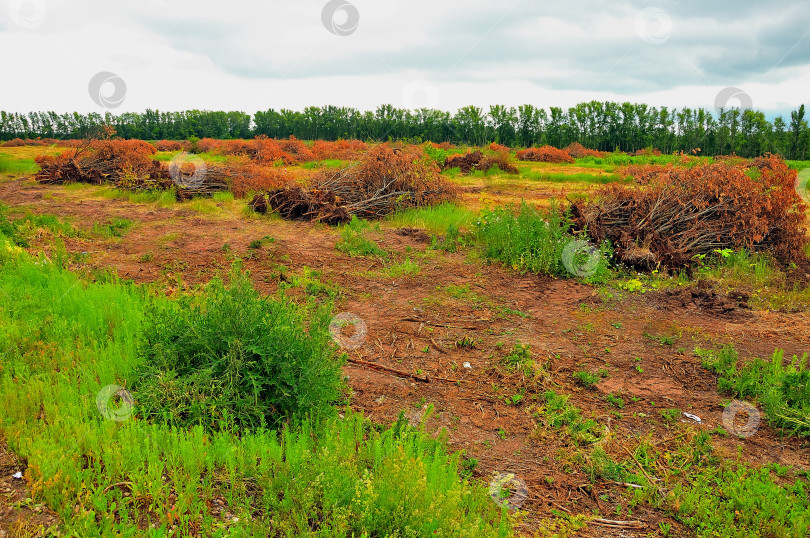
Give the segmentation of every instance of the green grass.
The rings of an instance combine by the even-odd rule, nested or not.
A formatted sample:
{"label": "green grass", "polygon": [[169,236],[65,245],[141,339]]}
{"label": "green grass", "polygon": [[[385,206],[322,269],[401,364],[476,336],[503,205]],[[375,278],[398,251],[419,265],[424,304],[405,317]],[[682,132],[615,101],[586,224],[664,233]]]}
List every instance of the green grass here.
{"label": "green grass", "polygon": [[329,168],[341,168],[347,166],[347,161],[336,159],[326,159],[319,161],[312,161],[306,162],[301,164],[300,167],[304,169]]}
{"label": "green grass", "polygon": [[784,361],[783,350],[776,350],[769,361],[756,358],[740,366],[737,353],[733,346],[726,346],[718,350],[696,349],[696,354],[701,358],[704,367],[718,374],[718,390],[744,400],[752,400],[761,404],[771,425],[788,433],[806,437],[810,435],[810,372],[807,368],[808,353],[800,357],[794,356],[790,361]]}
{"label": "green grass", "polygon": [[[134,192],[107,187],[100,187],[94,193],[94,195],[109,199],[125,199],[131,203],[150,204],[154,204],[161,208],[172,207],[176,202],[176,196],[174,190],[167,191],[155,190],[147,190]],[[82,184],[73,184],[77,186]]]}
{"label": "green grass", "polygon": [[30,247],[30,241],[40,229],[46,229],[56,237],[80,237],[81,232],[69,224],[52,215],[35,215],[31,213],[25,213],[22,217],[15,219],[9,218],[8,212],[9,208],[0,202],[0,235],[5,237],[18,247]]}
{"label": "green grass", "polygon": [[576,382],[582,386],[587,388],[591,388],[599,382],[601,378],[595,374],[585,371],[576,371],[572,376]]}
{"label": "green grass", "polygon": [[[517,211],[511,208],[500,208],[482,211],[478,221],[474,223],[474,238],[481,248],[485,257],[496,260],[521,272],[543,273],[556,276],[571,277],[577,273],[571,271],[578,268],[590,270],[581,275],[591,282],[602,281],[609,275],[608,261],[611,257],[607,246],[601,247],[591,263],[578,257],[587,254],[586,250],[572,247],[579,245],[574,237],[568,233],[570,223],[566,216],[555,206],[543,211],[537,209],[523,202]],[[571,256],[567,267],[564,254]]]}
{"label": "green grass", "polygon": [[443,234],[453,225],[456,229],[467,228],[473,223],[475,215],[472,211],[452,203],[447,202],[438,205],[400,210],[386,220],[392,226],[400,228],[405,227],[423,229],[429,234],[438,235]]}
{"label": "green grass", "polygon": [[351,221],[343,226],[341,232],[341,239],[336,244],[336,249],[353,257],[375,256],[380,257],[387,257],[388,253],[379,247],[375,241],[365,236],[371,229],[371,225],[367,222],[357,218],[354,214]]}
{"label": "green grass", "polygon": [[391,278],[398,278],[406,276],[413,276],[419,274],[421,267],[417,262],[412,261],[410,257],[409,257],[399,263],[389,266],[384,271],[387,276]]}
{"label": "green grass", "polygon": [[215,202],[211,198],[196,197],[185,203],[190,208],[198,213],[205,214],[212,214],[217,213],[219,209]]}
{"label": "green grass", "polygon": [[551,428],[560,430],[578,445],[596,443],[604,434],[604,430],[595,420],[583,417],[582,411],[569,403],[569,397],[557,394],[553,389],[544,393],[545,404],[538,413],[545,425]]}
{"label": "green grass", "polygon": [[577,173],[568,174],[564,173],[545,173],[533,171],[527,171],[520,174],[523,178],[534,181],[541,181],[559,183],[564,183],[577,182],[593,184],[604,184],[624,181],[620,176],[613,174],[607,174],[603,175],[599,174]]}
{"label": "green grass", "polygon": [[230,192],[216,192],[212,194],[212,200],[217,203],[229,202],[233,202],[235,199],[234,194]]}
{"label": "green grass", "polygon": [[31,174],[35,173],[39,170],[39,166],[35,163],[34,158],[23,158],[11,156],[6,154],[0,153],[0,174],[19,175]]}
{"label": "green grass", "polygon": [[[414,536],[511,536],[511,520],[493,503],[481,485],[460,479],[459,454],[449,454],[442,442],[400,420],[391,427],[375,427],[359,414],[346,410],[343,417],[292,420],[277,429],[208,429],[203,426],[176,427],[143,418],[141,394],[134,392],[134,409],[127,398],[97,402],[106,386],[132,387],[145,365],[143,328],[163,347],[154,347],[153,360],[176,343],[170,336],[177,333],[183,348],[193,344],[214,361],[223,356],[205,347],[215,344],[216,327],[184,323],[193,333],[185,336],[171,328],[176,318],[150,317],[152,308],[183,311],[183,305],[144,288],[115,281],[86,283],[56,263],[38,263],[0,238],[0,297],[15,297],[13,301],[0,300],[0,431],[12,450],[27,461],[26,478],[32,503],[45,503],[60,517],[59,534],[80,536],[141,535],[146,527],[153,536],[182,535],[228,536],[267,535],[385,536],[410,528]],[[223,289],[205,288],[186,299],[202,306],[215,304]],[[228,349],[253,353],[249,341],[229,340]],[[205,330],[204,338],[195,344],[193,330]],[[228,322],[223,309],[210,319]],[[239,367],[248,366],[251,354],[235,354],[244,358]],[[223,517],[214,501],[235,517]],[[281,346],[278,353],[296,353]]]}
{"label": "green grass", "polygon": [[125,218],[117,218],[108,223],[104,224],[95,223],[93,227],[93,232],[107,238],[118,238],[123,237],[126,233],[134,224],[134,222]]}

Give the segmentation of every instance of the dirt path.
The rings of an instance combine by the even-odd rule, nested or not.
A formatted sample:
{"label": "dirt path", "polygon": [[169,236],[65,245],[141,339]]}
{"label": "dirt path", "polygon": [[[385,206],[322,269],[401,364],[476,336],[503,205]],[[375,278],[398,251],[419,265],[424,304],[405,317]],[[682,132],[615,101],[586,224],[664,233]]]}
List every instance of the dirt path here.
{"label": "dirt path", "polygon": [[[352,405],[377,422],[393,422],[401,411],[417,422],[429,403],[436,409],[426,426],[431,430],[446,428],[451,446],[480,461],[474,474],[485,479],[495,471],[514,471],[529,487],[527,529],[560,508],[575,513],[599,512],[610,519],[626,488],[603,480],[592,485],[580,468],[565,459],[570,440],[540,425],[538,407],[545,389],[571,395],[571,403],[609,426],[612,438],[633,440],[648,435],[665,440],[689,428],[715,430],[728,399],[717,394],[715,379],[692,353],[696,346],[710,347],[733,341],[742,358],[768,357],[779,347],[789,356],[809,351],[810,321],[809,315],[751,311],[737,307],[729,298],[694,289],[675,294],[660,292],[604,300],[595,289],[575,281],[520,274],[470,257],[467,253],[445,253],[429,250],[424,239],[383,228],[380,246],[393,253],[389,265],[410,257],[422,266],[418,275],[390,278],[379,260],[349,257],[334,249],[338,232],[323,226],[242,216],[239,202],[220,204],[220,211],[211,215],[198,213],[185,204],[167,208],[87,197],[90,190],[63,189],[8,182],[0,184],[0,200],[11,206],[67,217],[81,230],[125,216],[137,223],[121,239],[65,239],[66,249],[76,256],[76,269],[114,269],[123,279],[164,284],[169,293],[176,289],[179,276],[186,285],[207,281],[214,273],[225,273],[234,258],[241,257],[261,290],[271,292],[309,267],[339,291],[338,309],[362,317],[368,330],[364,345],[349,357],[413,375],[406,377],[350,363],[346,366]],[[747,439],[714,436],[718,451],[733,458],[740,448],[744,459],[754,463],[778,462],[810,469],[810,451],[795,439],[781,439],[764,423],[757,434]],[[689,535],[672,518],[640,505],[631,516],[643,529],[613,529],[590,526],[585,536],[642,536],[657,529],[659,521],[669,521],[680,535]],[[544,367],[533,375],[504,367],[504,360],[517,343],[529,345],[532,359]],[[603,372],[604,379],[590,390],[577,385],[571,375],[582,371]],[[668,408],[690,413],[702,419],[699,425],[682,416],[668,420],[661,413]],[[606,404],[606,394],[621,395],[626,405],[619,412]],[[258,249],[248,248],[251,242],[268,236],[274,239]],[[48,237],[32,248],[50,250]],[[10,506],[0,497],[0,511]]]}

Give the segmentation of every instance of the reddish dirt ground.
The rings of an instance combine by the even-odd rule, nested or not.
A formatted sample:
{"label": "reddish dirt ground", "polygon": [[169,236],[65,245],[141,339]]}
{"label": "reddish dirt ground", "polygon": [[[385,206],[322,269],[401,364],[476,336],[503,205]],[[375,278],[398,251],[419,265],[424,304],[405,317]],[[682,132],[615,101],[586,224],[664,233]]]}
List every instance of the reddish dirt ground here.
{"label": "reddish dirt ground", "polygon": [[[635,522],[619,529],[590,523],[581,536],[645,536],[657,533],[659,521],[669,522],[677,536],[689,536],[689,531],[664,513],[639,504],[629,516],[615,517],[617,505],[627,505],[626,487],[607,481],[591,482],[578,465],[570,465],[570,441],[557,431],[542,427],[537,398],[547,389],[571,396],[570,402],[609,427],[611,440],[605,450],[626,461],[622,446],[649,435],[663,444],[684,432],[716,429],[728,398],[717,393],[715,379],[692,353],[696,346],[710,347],[733,342],[742,358],[769,357],[777,347],[790,356],[808,351],[810,320],[807,314],[751,311],[740,300],[702,288],[601,298],[595,288],[578,282],[518,273],[461,253],[430,251],[423,234],[403,234],[383,226],[379,243],[398,262],[410,256],[422,266],[417,276],[387,277],[383,262],[369,258],[352,258],[334,249],[339,233],[324,226],[244,216],[227,203],[215,214],[201,214],[184,204],[163,209],[150,205],[88,197],[89,190],[44,187],[16,181],[0,183],[0,200],[16,209],[65,217],[82,231],[124,216],[136,223],[122,238],[65,238],[77,270],[115,270],[121,278],[143,283],[157,282],[173,294],[180,278],[185,286],[206,282],[213,274],[224,273],[236,257],[242,258],[259,288],[269,293],[307,267],[316,270],[340,291],[336,309],[362,317],[369,331],[362,347],[349,353],[350,358],[401,372],[380,371],[354,362],[345,367],[353,406],[378,423],[392,422],[402,410],[416,422],[428,403],[436,410],[425,426],[431,431],[446,428],[451,446],[480,461],[474,475],[486,480],[496,471],[512,471],[529,486],[524,530],[532,533],[553,510],[591,514]],[[810,468],[809,448],[794,438],[782,439],[764,423],[754,437],[744,438],[712,436],[718,453],[735,458],[738,448],[749,463],[775,462]],[[504,367],[504,358],[517,342],[529,345],[532,359],[545,366],[543,375],[533,381]],[[31,518],[31,514],[12,506],[21,492],[15,489],[11,502],[0,496],[0,529],[8,529],[10,518]],[[573,372],[606,370],[608,376],[590,390],[575,384]],[[672,408],[699,416],[701,425],[684,417],[666,421],[660,411]],[[626,404],[619,414],[605,403],[606,393],[621,394]],[[31,249],[50,252],[52,240],[45,234]],[[249,249],[250,242],[268,236],[275,240],[259,249]],[[525,396],[516,406],[505,401],[522,388]],[[1,459],[0,494],[9,484]]]}

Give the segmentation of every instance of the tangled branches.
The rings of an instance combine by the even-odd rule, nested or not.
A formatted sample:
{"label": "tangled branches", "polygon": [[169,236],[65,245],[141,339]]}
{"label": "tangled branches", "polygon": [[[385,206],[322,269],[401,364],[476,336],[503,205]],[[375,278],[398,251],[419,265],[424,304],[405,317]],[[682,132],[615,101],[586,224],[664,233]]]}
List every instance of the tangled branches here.
{"label": "tangled branches", "polygon": [[596,241],[610,240],[614,244],[616,257],[627,263],[647,268],[660,264],[670,268],[688,267],[696,256],[727,248],[770,251],[775,259],[785,264],[799,261],[804,251],[805,206],[795,190],[796,170],[790,170],[778,156],[768,156],[750,166],[733,166],[725,163],[703,164],[689,168],[668,167],[650,175],[649,186],[643,188],[612,185],[601,190],[594,201],[572,201],[572,216],[576,229],[585,230]]}
{"label": "tangled branches", "polygon": [[314,178],[310,189],[305,189],[297,185],[276,189],[254,198],[250,205],[258,212],[276,211],[283,217],[289,219],[307,219],[334,224],[346,222],[354,215],[368,219],[379,218],[392,213],[399,208],[426,205],[453,198],[456,194],[456,188],[439,176],[438,167],[422,155],[392,148],[384,144],[373,148],[358,164],[335,171],[322,172]]}

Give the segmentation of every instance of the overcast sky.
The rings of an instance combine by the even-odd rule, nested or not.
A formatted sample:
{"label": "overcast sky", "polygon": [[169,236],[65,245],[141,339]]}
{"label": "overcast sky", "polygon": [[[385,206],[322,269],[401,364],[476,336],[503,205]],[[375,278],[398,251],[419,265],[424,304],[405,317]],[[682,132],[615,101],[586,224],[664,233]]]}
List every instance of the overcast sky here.
{"label": "overcast sky", "polygon": [[772,114],[785,114],[802,103],[810,103],[810,2],[806,0],[704,0],[607,2],[595,0],[544,1],[518,0],[296,0],[278,1],[140,0],[129,2],[105,0],[0,0],[1,111],[47,110],[84,112],[205,109],[254,111],[332,104],[371,110],[384,103],[409,108],[427,107],[454,110],[464,105],[525,104],[566,107],[591,99],[642,102],[657,105],[714,108],[717,103],[735,107],[742,103]]}

